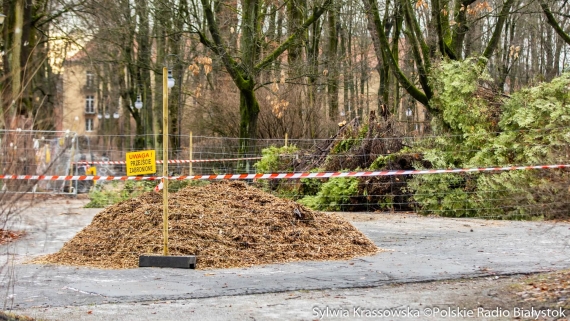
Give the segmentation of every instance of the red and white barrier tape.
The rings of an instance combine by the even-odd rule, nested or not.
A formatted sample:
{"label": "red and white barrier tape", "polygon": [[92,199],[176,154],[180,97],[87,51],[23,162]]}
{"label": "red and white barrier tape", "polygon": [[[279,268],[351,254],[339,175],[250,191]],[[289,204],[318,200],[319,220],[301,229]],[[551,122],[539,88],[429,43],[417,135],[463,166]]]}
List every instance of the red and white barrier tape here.
{"label": "red and white barrier tape", "polygon": [[[170,180],[212,180],[229,179],[233,180],[256,179],[288,179],[311,178],[357,177],[386,176],[417,175],[426,174],[451,173],[474,172],[506,171],[515,170],[544,169],[553,169],[570,168],[570,164],[561,164],[559,165],[514,166],[508,167],[470,168],[460,169],[445,169],[423,170],[405,170],[383,171],[340,172],[328,172],[312,173],[308,172],[288,173],[254,174],[232,174],[210,175],[193,175],[173,176],[167,178]],[[64,176],[34,175],[0,175],[0,179],[9,180],[54,180],[58,181],[63,180],[105,180],[109,181],[114,180],[159,180],[163,177],[157,176]]]}
{"label": "red and white barrier tape", "polygon": [[[258,160],[263,157],[247,157],[245,158],[237,158],[215,159],[207,159],[185,160],[169,160],[168,163],[171,164],[189,163],[212,162],[237,161],[244,160]],[[73,162],[73,164],[110,164],[117,165],[126,164],[126,161],[80,161],[78,162]],[[156,160],[156,164],[162,164],[164,160]]]}

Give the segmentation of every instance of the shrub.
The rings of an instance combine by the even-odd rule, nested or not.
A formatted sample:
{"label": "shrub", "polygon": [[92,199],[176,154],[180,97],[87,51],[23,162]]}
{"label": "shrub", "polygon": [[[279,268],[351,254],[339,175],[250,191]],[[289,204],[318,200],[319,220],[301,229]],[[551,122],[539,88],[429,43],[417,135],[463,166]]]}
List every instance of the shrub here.
{"label": "shrub", "polygon": [[363,124],[358,130],[354,128],[344,132],[344,139],[341,140],[332,148],[331,153],[334,154],[339,154],[347,152],[352,148],[361,144],[363,139],[365,138],[368,132],[368,124]]}
{"label": "shrub", "polygon": [[289,171],[293,170],[292,161],[294,155],[298,152],[298,148],[293,145],[279,147],[271,146],[262,150],[262,159],[255,163],[254,166],[258,172],[263,173],[269,173],[285,171]]}
{"label": "shrub", "polygon": [[358,179],[353,177],[342,177],[340,178],[332,178],[323,184],[316,196],[306,196],[298,201],[300,203],[316,210],[333,210],[333,211],[345,209],[350,206],[350,197],[358,194]]}
{"label": "shrub", "polygon": [[[255,163],[254,166],[259,173],[289,172],[293,170],[293,161],[295,156],[298,151],[297,147],[293,145],[279,147],[271,146],[262,150],[262,159]],[[273,192],[280,197],[295,199],[299,198],[299,195],[302,191],[302,184],[297,180],[261,180],[256,183],[257,187],[261,188],[269,192]]]}
{"label": "shrub", "polygon": [[[111,184],[97,185],[91,190],[89,194],[90,202],[84,206],[87,208],[102,208],[132,198],[137,197],[144,193],[152,191],[160,183],[157,181],[127,181],[122,184],[115,182]],[[189,186],[209,184],[209,181],[202,181],[182,180],[184,181],[170,180],[168,186],[169,184],[168,190],[172,193]]]}
{"label": "shrub", "polygon": [[[570,141],[570,74],[564,74],[550,83],[546,83],[514,93],[501,107],[499,111],[480,97],[481,82],[487,81],[476,64],[469,60],[463,62],[442,63],[433,81],[435,94],[432,104],[440,113],[434,120],[437,137],[422,140],[413,147],[435,168],[516,166],[567,163],[567,147]],[[566,200],[568,196],[567,182],[570,175],[565,170],[543,172],[537,171],[510,171],[506,172],[423,175],[415,176],[407,187],[414,193],[413,199],[420,212],[452,216],[478,216],[500,218],[568,217],[569,212]],[[419,163],[416,168],[423,169]]]}

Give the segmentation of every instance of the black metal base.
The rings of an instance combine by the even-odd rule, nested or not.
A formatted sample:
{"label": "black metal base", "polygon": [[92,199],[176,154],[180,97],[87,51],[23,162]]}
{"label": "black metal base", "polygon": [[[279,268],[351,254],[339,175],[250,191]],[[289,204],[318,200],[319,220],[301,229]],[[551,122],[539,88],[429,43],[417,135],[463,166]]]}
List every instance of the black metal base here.
{"label": "black metal base", "polygon": [[176,268],[195,269],[196,265],[196,256],[170,256],[148,255],[140,255],[139,258],[139,267],[159,267]]}

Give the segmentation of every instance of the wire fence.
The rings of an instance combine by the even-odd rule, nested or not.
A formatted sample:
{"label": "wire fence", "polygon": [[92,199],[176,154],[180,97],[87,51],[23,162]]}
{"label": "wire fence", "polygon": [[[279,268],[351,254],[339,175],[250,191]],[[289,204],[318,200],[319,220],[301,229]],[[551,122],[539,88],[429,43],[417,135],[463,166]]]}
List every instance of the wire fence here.
{"label": "wire fence", "polygon": [[[192,158],[193,162],[171,163],[168,170],[173,174],[188,174],[191,169],[193,173],[205,174],[245,172],[252,173],[257,172],[253,165],[261,155],[263,149],[272,146],[284,146],[286,139],[263,139],[249,140],[249,149],[245,152],[240,152],[239,147],[240,138],[230,138],[199,136],[193,136],[191,144],[189,136],[177,136],[171,135],[170,140],[176,138],[180,143],[180,148],[171,148],[169,159],[187,161]],[[98,174],[105,175],[122,175],[126,172],[125,165],[119,163],[125,161],[126,152],[139,151],[133,145],[138,136],[130,135],[101,135],[79,137],[79,148],[84,160],[95,162],[102,162],[109,161],[109,164],[96,164]],[[315,146],[320,140],[298,140],[288,140],[286,143],[295,145],[302,149],[309,149]],[[154,149],[158,159],[162,159],[162,150],[159,146],[155,148],[147,147],[143,149]],[[146,136],[145,141],[152,141],[155,136]],[[241,163],[238,167],[239,160],[245,160]]]}
{"label": "wire fence", "polygon": [[[570,150],[565,142],[532,141],[488,147],[484,150],[464,145],[449,145],[459,136],[407,137],[376,137],[340,136],[327,139],[287,140],[252,140],[247,154],[239,151],[240,139],[198,136],[187,140],[187,146],[171,151],[170,192],[183,191],[169,196],[168,247],[171,254],[197,255],[199,266],[225,267],[296,260],[341,259],[356,253],[362,255],[374,253],[375,247],[348,223],[317,212],[365,212],[377,215],[399,212],[439,216],[526,220],[570,219]],[[158,181],[123,182],[118,186],[103,176],[125,180],[125,153],[136,150],[120,143],[135,141],[133,136],[104,136],[78,137],[68,132],[31,132],[15,131],[1,133],[2,183],[4,191],[59,193],[83,193],[91,191],[91,203],[99,201],[98,206],[107,206],[125,198],[136,197],[109,208],[65,245],[57,254],[44,258],[45,262],[104,267],[135,267],[139,255],[163,253],[162,194],[145,192],[157,187]],[[453,161],[462,159],[467,168],[454,168]],[[156,173],[147,176],[158,180],[161,172],[159,161]],[[37,176],[10,179],[7,174]],[[157,159],[161,159],[161,148],[156,148]],[[223,179],[227,184],[210,184]],[[564,128],[559,134],[569,136]],[[509,160],[493,163],[488,160]]]}
{"label": "wire fence", "polygon": [[[203,180],[232,179],[236,177],[207,177],[203,175],[222,175],[267,172],[287,173],[295,172],[343,173],[349,171],[400,171],[396,173],[339,177],[323,175],[316,177],[303,176],[291,177],[278,176],[267,179],[255,176],[238,177],[277,196],[289,198],[316,209],[326,211],[412,211],[436,215],[521,219],[569,217],[570,184],[568,168],[522,169],[515,167],[570,164],[570,151],[567,144],[537,141],[488,148],[484,151],[468,146],[458,146],[449,150],[441,149],[440,155],[431,155],[443,141],[457,139],[462,137],[449,136],[351,138],[333,137],[326,139],[264,139],[250,140],[248,152],[240,151],[240,140],[236,138],[198,136],[175,137],[180,143],[180,147],[171,151],[168,174],[183,182],[172,186],[178,188],[198,178]],[[2,174],[27,175],[88,175],[125,177],[125,153],[135,151],[133,143],[137,136],[77,136],[70,132],[4,131],[0,139]],[[61,193],[87,193],[96,184],[104,184],[106,179],[61,181],[32,179],[18,183],[2,180],[3,190]],[[442,172],[418,175],[417,170],[433,171],[454,168],[451,161],[442,166],[433,160],[439,158],[459,159],[469,154],[472,160],[481,151],[498,159],[512,157],[508,163],[470,163],[470,171]],[[287,152],[272,154],[271,167],[262,169],[256,165],[261,159],[263,150],[269,147],[282,147],[286,145],[297,147]],[[509,166],[501,171],[473,171],[478,167],[491,167]],[[566,135],[567,128],[549,129],[549,134]],[[161,147],[155,149],[158,160],[157,173],[161,173]],[[418,145],[434,147],[418,153]],[[530,156],[521,158],[521,144]]]}
{"label": "wire fence", "polygon": [[[76,134],[72,132],[52,131],[12,130],[13,131],[0,130],[0,174],[9,174],[20,173],[30,175],[73,175],[76,169],[72,165],[73,161],[78,155],[78,145],[76,139]],[[3,192],[14,193],[39,193],[62,194],[76,194],[75,182],[53,181],[22,180],[24,181],[4,181],[0,182]]]}

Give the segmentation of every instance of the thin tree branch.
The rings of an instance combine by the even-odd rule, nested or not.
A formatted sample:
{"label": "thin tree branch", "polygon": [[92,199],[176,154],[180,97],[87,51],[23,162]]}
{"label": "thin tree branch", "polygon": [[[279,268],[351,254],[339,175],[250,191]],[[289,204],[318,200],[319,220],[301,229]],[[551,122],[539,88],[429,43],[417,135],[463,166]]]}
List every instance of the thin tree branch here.
{"label": "thin tree branch", "polygon": [[319,19],[322,14],[326,11],[328,6],[331,4],[332,0],[325,0],[322,6],[315,11],[313,13],[303,24],[300,28],[299,28],[292,34],[279,46],[271,53],[265,57],[262,61],[255,65],[254,68],[255,73],[257,73],[265,67],[270,64],[274,61],[286,50],[292,45],[297,38],[301,36],[312,23]]}
{"label": "thin tree branch", "polygon": [[204,10],[207,22],[208,22],[208,28],[212,37],[213,43],[206,38],[201,32],[197,31],[201,42],[219,56],[226,67],[228,72],[237,86],[241,89],[247,85],[243,76],[240,72],[238,63],[229,55],[228,51],[223,44],[222,41],[217,23],[215,20],[210,4],[207,0],[201,0]]}
{"label": "thin tree branch", "polygon": [[504,3],[498,18],[498,20],[494,30],[491,38],[482,56],[487,60],[481,60],[478,62],[485,65],[491,57],[499,42],[503,27],[507,19],[508,14],[512,5],[514,2],[514,0],[508,0]]}
{"label": "thin tree branch", "polygon": [[570,45],[570,35],[567,34],[558,23],[549,8],[547,4],[544,0],[539,0],[540,5],[547,19],[548,24],[550,24],[558,35],[569,45]]}
{"label": "thin tree branch", "polygon": [[384,26],[379,16],[378,7],[376,0],[363,0],[363,3],[366,9],[368,18],[372,20],[372,27],[370,31],[375,34],[379,42],[379,49],[383,52],[382,57],[386,59],[384,62],[388,64],[394,75],[402,87],[415,99],[427,107],[429,111],[434,111],[429,105],[429,100],[425,93],[422,92],[404,75],[390,49],[389,43],[385,33],[384,32]]}

